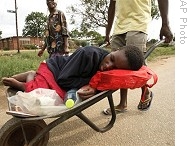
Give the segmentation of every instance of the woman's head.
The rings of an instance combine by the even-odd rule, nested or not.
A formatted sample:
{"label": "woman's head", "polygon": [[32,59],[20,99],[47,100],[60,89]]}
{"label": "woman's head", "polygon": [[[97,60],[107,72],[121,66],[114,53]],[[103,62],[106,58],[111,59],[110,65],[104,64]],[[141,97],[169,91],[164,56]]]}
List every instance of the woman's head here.
{"label": "woman's head", "polygon": [[122,47],[121,48],[115,51],[108,54],[102,61],[100,65],[100,70],[103,71],[114,69],[120,69],[133,70],[137,70],[141,68],[144,62],[144,57],[142,51],[137,47],[130,45]]}
{"label": "woman's head", "polygon": [[46,0],[46,4],[47,4],[49,10],[56,8],[57,4],[58,3],[54,0]]}

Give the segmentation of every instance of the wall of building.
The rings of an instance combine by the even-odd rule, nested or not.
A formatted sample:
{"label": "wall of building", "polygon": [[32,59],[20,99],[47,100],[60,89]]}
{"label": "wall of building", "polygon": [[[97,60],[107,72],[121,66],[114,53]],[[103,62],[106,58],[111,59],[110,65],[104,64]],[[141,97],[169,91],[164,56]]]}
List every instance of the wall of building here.
{"label": "wall of building", "polygon": [[[36,47],[41,46],[41,45],[43,41],[43,39],[39,37],[24,37],[20,36],[18,37],[19,41],[19,49],[27,49],[24,47],[27,45],[35,45]],[[5,38],[0,39],[0,50],[16,50],[18,49],[17,46],[17,37],[15,36],[11,37]]]}

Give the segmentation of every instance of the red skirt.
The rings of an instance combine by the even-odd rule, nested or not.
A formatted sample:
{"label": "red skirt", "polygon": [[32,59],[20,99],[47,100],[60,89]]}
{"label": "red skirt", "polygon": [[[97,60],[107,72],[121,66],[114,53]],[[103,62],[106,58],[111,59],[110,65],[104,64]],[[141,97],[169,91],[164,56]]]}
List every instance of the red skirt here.
{"label": "red skirt", "polygon": [[63,99],[66,93],[65,91],[60,88],[56,82],[52,73],[49,69],[46,63],[41,63],[36,73],[36,75],[34,79],[26,83],[25,84],[25,92],[29,92],[35,89],[39,88],[43,88],[55,90],[58,95]]}

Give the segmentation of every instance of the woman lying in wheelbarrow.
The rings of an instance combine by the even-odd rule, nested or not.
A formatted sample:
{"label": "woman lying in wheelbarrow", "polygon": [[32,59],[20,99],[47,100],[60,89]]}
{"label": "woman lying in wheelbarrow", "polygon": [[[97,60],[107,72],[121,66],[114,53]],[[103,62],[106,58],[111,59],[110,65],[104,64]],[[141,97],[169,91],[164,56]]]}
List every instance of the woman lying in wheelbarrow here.
{"label": "woman lying in wheelbarrow", "polygon": [[[110,53],[103,49],[91,46],[86,46],[88,47],[83,47],[78,49],[70,56],[57,56],[54,58],[48,59],[41,63],[37,71],[30,71],[18,74],[11,77],[5,77],[1,80],[5,86],[9,86],[21,91],[29,92],[37,88],[43,88],[52,89],[56,91],[59,96],[63,99],[67,91],[74,88],[79,89],[78,92],[79,96],[83,99],[88,98],[96,94],[96,89],[91,88],[88,84],[91,78],[95,75],[97,71],[106,71],[114,69],[135,70],[139,70],[142,66],[144,62],[144,58],[143,54],[140,49],[134,46],[125,46],[118,50]],[[79,90],[82,88],[84,90]]]}

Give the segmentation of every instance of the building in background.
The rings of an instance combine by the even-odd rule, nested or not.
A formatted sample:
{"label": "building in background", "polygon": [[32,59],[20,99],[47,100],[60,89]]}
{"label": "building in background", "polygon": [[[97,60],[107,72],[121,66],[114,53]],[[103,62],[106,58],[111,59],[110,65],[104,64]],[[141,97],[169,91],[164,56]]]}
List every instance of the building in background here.
{"label": "building in background", "polygon": [[[19,49],[21,50],[27,49],[31,49],[36,47],[37,48],[43,44],[43,39],[39,37],[29,37],[31,36],[24,37],[20,36],[18,37],[19,41]],[[0,50],[16,50],[18,49],[17,46],[17,37],[15,36],[11,36],[13,37],[1,38],[0,41]]]}

